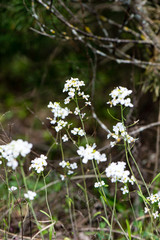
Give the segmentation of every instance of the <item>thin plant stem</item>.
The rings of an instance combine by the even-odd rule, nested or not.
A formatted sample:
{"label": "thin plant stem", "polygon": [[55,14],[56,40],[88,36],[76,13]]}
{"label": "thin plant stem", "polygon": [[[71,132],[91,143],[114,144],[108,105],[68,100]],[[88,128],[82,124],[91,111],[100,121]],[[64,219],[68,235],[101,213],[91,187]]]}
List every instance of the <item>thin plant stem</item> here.
{"label": "thin plant stem", "polygon": [[[26,191],[28,191],[28,188],[26,180],[25,174],[22,163],[20,163],[20,167],[23,180]],[[29,205],[31,209],[33,215],[38,228],[41,228],[41,226],[38,221],[34,210],[32,204],[31,200],[30,202],[29,200]],[[40,232],[41,238],[44,240],[44,236],[43,236],[42,232]]]}
{"label": "thin plant stem", "polygon": [[111,222],[110,231],[108,240],[110,240],[112,236],[110,235],[112,234],[113,222],[115,211],[116,202],[117,190],[117,181],[115,184],[115,188],[114,201],[112,213]]}
{"label": "thin plant stem", "polygon": [[69,212],[70,218],[73,232],[74,236],[74,240],[76,240],[77,239],[76,234],[76,232],[73,220],[72,212],[71,205],[72,203],[70,197],[68,184],[68,180],[66,178],[66,183],[67,195],[68,199],[67,202],[68,200]]}

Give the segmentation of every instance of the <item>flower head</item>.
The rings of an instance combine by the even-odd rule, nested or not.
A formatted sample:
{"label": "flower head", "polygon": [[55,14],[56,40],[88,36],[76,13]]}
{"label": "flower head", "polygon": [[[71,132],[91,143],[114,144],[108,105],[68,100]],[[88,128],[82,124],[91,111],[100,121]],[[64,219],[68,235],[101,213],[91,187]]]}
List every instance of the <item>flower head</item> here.
{"label": "flower head", "polygon": [[35,192],[28,190],[28,192],[24,194],[24,196],[26,199],[33,200],[36,196],[37,194]]}
{"label": "flower head", "polygon": [[111,108],[113,106],[115,106],[119,104],[126,107],[133,107],[133,103],[132,105],[130,98],[125,98],[128,96],[132,93],[132,90],[128,90],[127,88],[119,86],[119,87],[116,88],[109,94],[112,98],[113,99],[106,103],[109,104],[110,104]]}
{"label": "flower head", "polygon": [[12,192],[18,189],[16,188],[18,187],[12,186],[10,187],[12,188],[7,189],[11,192]]}
{"label": "flower head", "polygon": [[98,162],[96,163],[107,161],[106,155],[103,153],[104,154],[99,154],[101,153],[95,150],[96,146],[95,142],[92,146],[91,146],[87,144],[85,149],[83,146],[80,146],[78,150],[77,151],[78,155],[82,158],[82,162],[86,164],[87,162],[88,164],[88,160],[92,160],[94,159]]}
{"label": "flower head", "polygon": [[41,154],[39,158],[35,158],[35,159],[31,161],[31,166],[29,167],[29,171],[31,168],[36,169],[34,170],[38,173],[40,173],[44,171],[44,167],[47,166],[47,162],[46,161],[47,157],[42,154]]}
{"label": "flower head", "polygon": [[24,141],[21,139],[17,139],[19,140],[13,140],[9,143],[5,145],[1,145],[0,148],[0,153],[1,157],[7,160],[7,166],[12,167],[13,171],[14,170],[16,169],[18,165],[18,161],[16,160],[19,156],[26,157],[26,155],[30,153],[32,146],[32,144],[27,142],[28,141]]}

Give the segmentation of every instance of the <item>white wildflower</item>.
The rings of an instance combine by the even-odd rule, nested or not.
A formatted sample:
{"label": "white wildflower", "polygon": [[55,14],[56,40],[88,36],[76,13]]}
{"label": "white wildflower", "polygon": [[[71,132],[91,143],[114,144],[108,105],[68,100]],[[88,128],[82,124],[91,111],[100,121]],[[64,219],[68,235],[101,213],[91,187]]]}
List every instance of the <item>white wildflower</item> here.
{"label": "white wildflower", "polygon": [[65,176],[64,175],[60,175],[61,180],[64,181],[65,180]]}
{"label": "white wildflower", "polygon": [[57,127],[56,125],[55,129],[58,133],[62,128],[67,127],[65,126],[69,123],[67,122],[62,120],[58,120],[60,121],[57,121]]}
{"label": "white wildflower", "polygon": [[145,206],[144,211],[145,214],[149,212],[149,208],[147,206],[146,208]]}
{"label": "white wildflower", "polygon": [[69,141],[68,140],[68,138],[66,134],[65,133],[62,137],[62,141],[65,142]]}
{"label": "white wildflower", "polygon": [[26,199],[33,200],[36,196],[37,194],[35,192],[28,190],[28,192],[24,194],[24,196]]}
{"label": "white wildflower", "polygon": [[98,181],[100,182],[95,182],[94,187],[97,188],[101,187],[105,185],[104,181]]}
{"label": "white wildflower", "polygon": [[7,162],[7,166],[12,168],[14,171],[16,169],[18,165],[18,161],[17,161],[14,159],[11,160]]}
{"label": "white wildflower", "polygon": [[[49,108],[51,108],[51,112],[53,113],[53,120],[52,118],[48,118],[53,126],[57,121],[57,126],[55,128],[57,132],[62,129],[63,126],[64,128],[63,123],[67,123],[65,122],[61,119],[65,119],[71,112],[67,107],[63,108],[61,107],[59,102],[53,102],[55,103],[49,102],[48,107]],[[56,120],[58,119],[59,121]]]}
{"label": "white wildflower", "polygon": [[77,107],[76,106],[74,113],[76,115],[78,115],[80,113],[80,109]]}
{"label": "white wildflower", "polygon": [[70,175],[74,173],[74,171],[70,170],[68,170],[67,175]]}
{"label": "white wildflower", "polygon": [[24,141],[21,139],[17,139],[19,140],[13,140],[9,143],[5,145],[1,145],[0,148],[0,152],[1,158],[3,158],[7,160],[7,166],[12,167],[13,171],[14,170],[16,169],[18,165],[18,161],[15,159],[19,157],[19,156],[26,157],[26,155],[30,153],[32,146],[32,144],[27,142],[28,141]]}
{"label": "white wildflower", "polygon": [[58,164],[63,168],[65,168],[67,166],[67,162],[63,160],[63,161]]}
{"label": "white wildflower", "polygon": [[124,194],[129,193],[127,186],[125,186],[121,188],[122,193]]}
{"label": "white wildflower", "polygon": [[103,154],[105,153],[101,154],[97,151],[95,150],[96,146],[95,142],[92,146],[91,146],[87,144],[85,149],[83,146],[80,146],[77,152],[80,157],[82,158],[82,162],[86,164],[87,162],[88,164],[88,160],[93,160],[94,158],[97,162],[97,163],[106,161],[107,159],[105,154]]}
{"label": "white wildflower", "polygon": [[119,86],[120,87],[115,88],[109,95],[113,98],[108,102],[107,103],[108,105],[109,103],[111,107],[114,106],[118,105],[118,104],[122,105],[126,107],[133,107],[133,103],[132,105],[130,98],[125,99],[127,98],[126,97],[130,95],[132,92],[132,90],[128,90],[127,88]]}
{"label": "white wildflower", "polygon": [[77,163],[72,163],[71,165],[70,163],[70,168],[73,170],[78,168]]}
{"label": "white wildflower", "polygon": [[17,189],[17,187],[13,186],[10,187],[12,188],[7,189],[11,192],[18,190]]}
{"label": "white wildflower", "polygon": [[31,161],[31,167],[30,165],[29,170],[33,168],[38,173],[40,173],[44,171],[44,167],[47,166],[47,162],[46,161],[47,157],[45,155],[41,154],[39,158],[35,158],[35,159]]}
{"label": "white wildflower", "polygon": [[110,146],[112,147],[116,145],[116,143],[120,141],[122,139],[124,139],[126,142],[131,143],[135,142],[136,140],[127,133],[126,128],[123,124],[124,123],[119,122],[114,126],[113,127],[113,133],[110,132],[107,136],[108,140],[111,137],[115,139],[117,141],[114,141],[110,142]]}
{"label": "white wildflower", "polygon": [[86,134],[84,130],[80,128],[73,128],[75,129],[71,130],[71,133],[74,135],[84,136]]}
{"label": "white wildflower", "polygon": [[109,178],[111,178],[111,182],[115,182],[118,181],[124,183],[128,183],[126,182],[130,181],[130,177],[129,179],[130,172],[127,170],[125,170],[126,166],[126,163],[124,162],[116,162],[118,163],[113,162],[106,168],[105,173],[106,171],[106,176]]}
{"label": "white wildflower", "polygon": [[153,212],[152,214],[154,218],[155,219],[159,217],[159,214],[157,210],[154,214]]}
{"label": "white wildflower", "polygon": [[87,106],[91,106],[91,102],[89,101],[87,102],[85,102],[86,107]]}

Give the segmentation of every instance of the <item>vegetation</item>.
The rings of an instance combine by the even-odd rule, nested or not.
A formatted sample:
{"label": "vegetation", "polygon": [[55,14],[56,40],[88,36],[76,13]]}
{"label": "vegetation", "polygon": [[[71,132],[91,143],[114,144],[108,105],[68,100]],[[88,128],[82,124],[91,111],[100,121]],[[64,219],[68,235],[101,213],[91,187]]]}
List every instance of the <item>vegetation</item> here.
{"label": "vegetation", "polygon": [[80,1],[12,0],[8,2],[2,0],[0,4],[1,8],[0,39],[1,47],[0,52],[1,56],[0,121],[1,132],[0,155],[0,180],[0,239],[56,239],[60,240],[117,239],[160,239],[159,224],[160,194],[159,189],[160,177],[159,173],[160,119],[160,91],[159,70],[160,66],[159,57],[160,46],[159,37],[159,13],[160,7],[157,1],[127,1],[123,0],[113,1]]}

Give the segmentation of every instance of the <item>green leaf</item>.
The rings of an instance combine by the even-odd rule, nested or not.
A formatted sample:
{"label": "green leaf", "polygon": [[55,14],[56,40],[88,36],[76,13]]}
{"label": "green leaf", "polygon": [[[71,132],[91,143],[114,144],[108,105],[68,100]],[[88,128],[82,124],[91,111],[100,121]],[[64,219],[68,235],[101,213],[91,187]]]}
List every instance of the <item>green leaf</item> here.
{"label": "green leaf", "polygon": [[49,216],[47,217],[51,219],[50,215],[44,211],[42,210],[39,211],[41,212],[47,216]]}
{"label": "green leaf", "polygon": [[53,224],[49,229],[49,240],[52,240],[53,232]]}
{"label": "green leaf", "polygon": [[82,189],[84,193],[85,191],[85,190],[83,186],[81,184],[77,183],[77,186],[81,188],[81,191]]}
{"label": "green leaf", "polygon": [[140,191],[137,191],[138,194],[144,201],[145,202],[150,205],[148,201]]}
{"label": "green leaf", "polygon": [[98,215],[101,214],[101,211],[97,212],[93,215],[93,219],[94,218]]}
{"label": "green leaf", "polygon": [[128,234],[130,240],[131,240],[131,232],[130,225],[127,219],[126,218],[126,222]]}
{"label": "green leaf", "polygon": [[152,181],[150,185],[152,185],[152,183],[156,180],[157,180],[158,177],[160,177],[160,173],[156,175],[156,176]]}
{"label": "green leaf", "polygon": [[108,114],[115,120],[119,122],[121,122],[121,120],[116,118],[110,113],[109,109],[107,109]]}
{"label": "green leaf", "polygon": [[73,200],[67,195],[66,196],[66,201],[69,207],[71,207],[71,204],[73,204]]}
{"label": "green leaf", "polygon": [[105,217],[101,216],[100,216],[107,224],[110,228],[111,226],[109,222]]}

